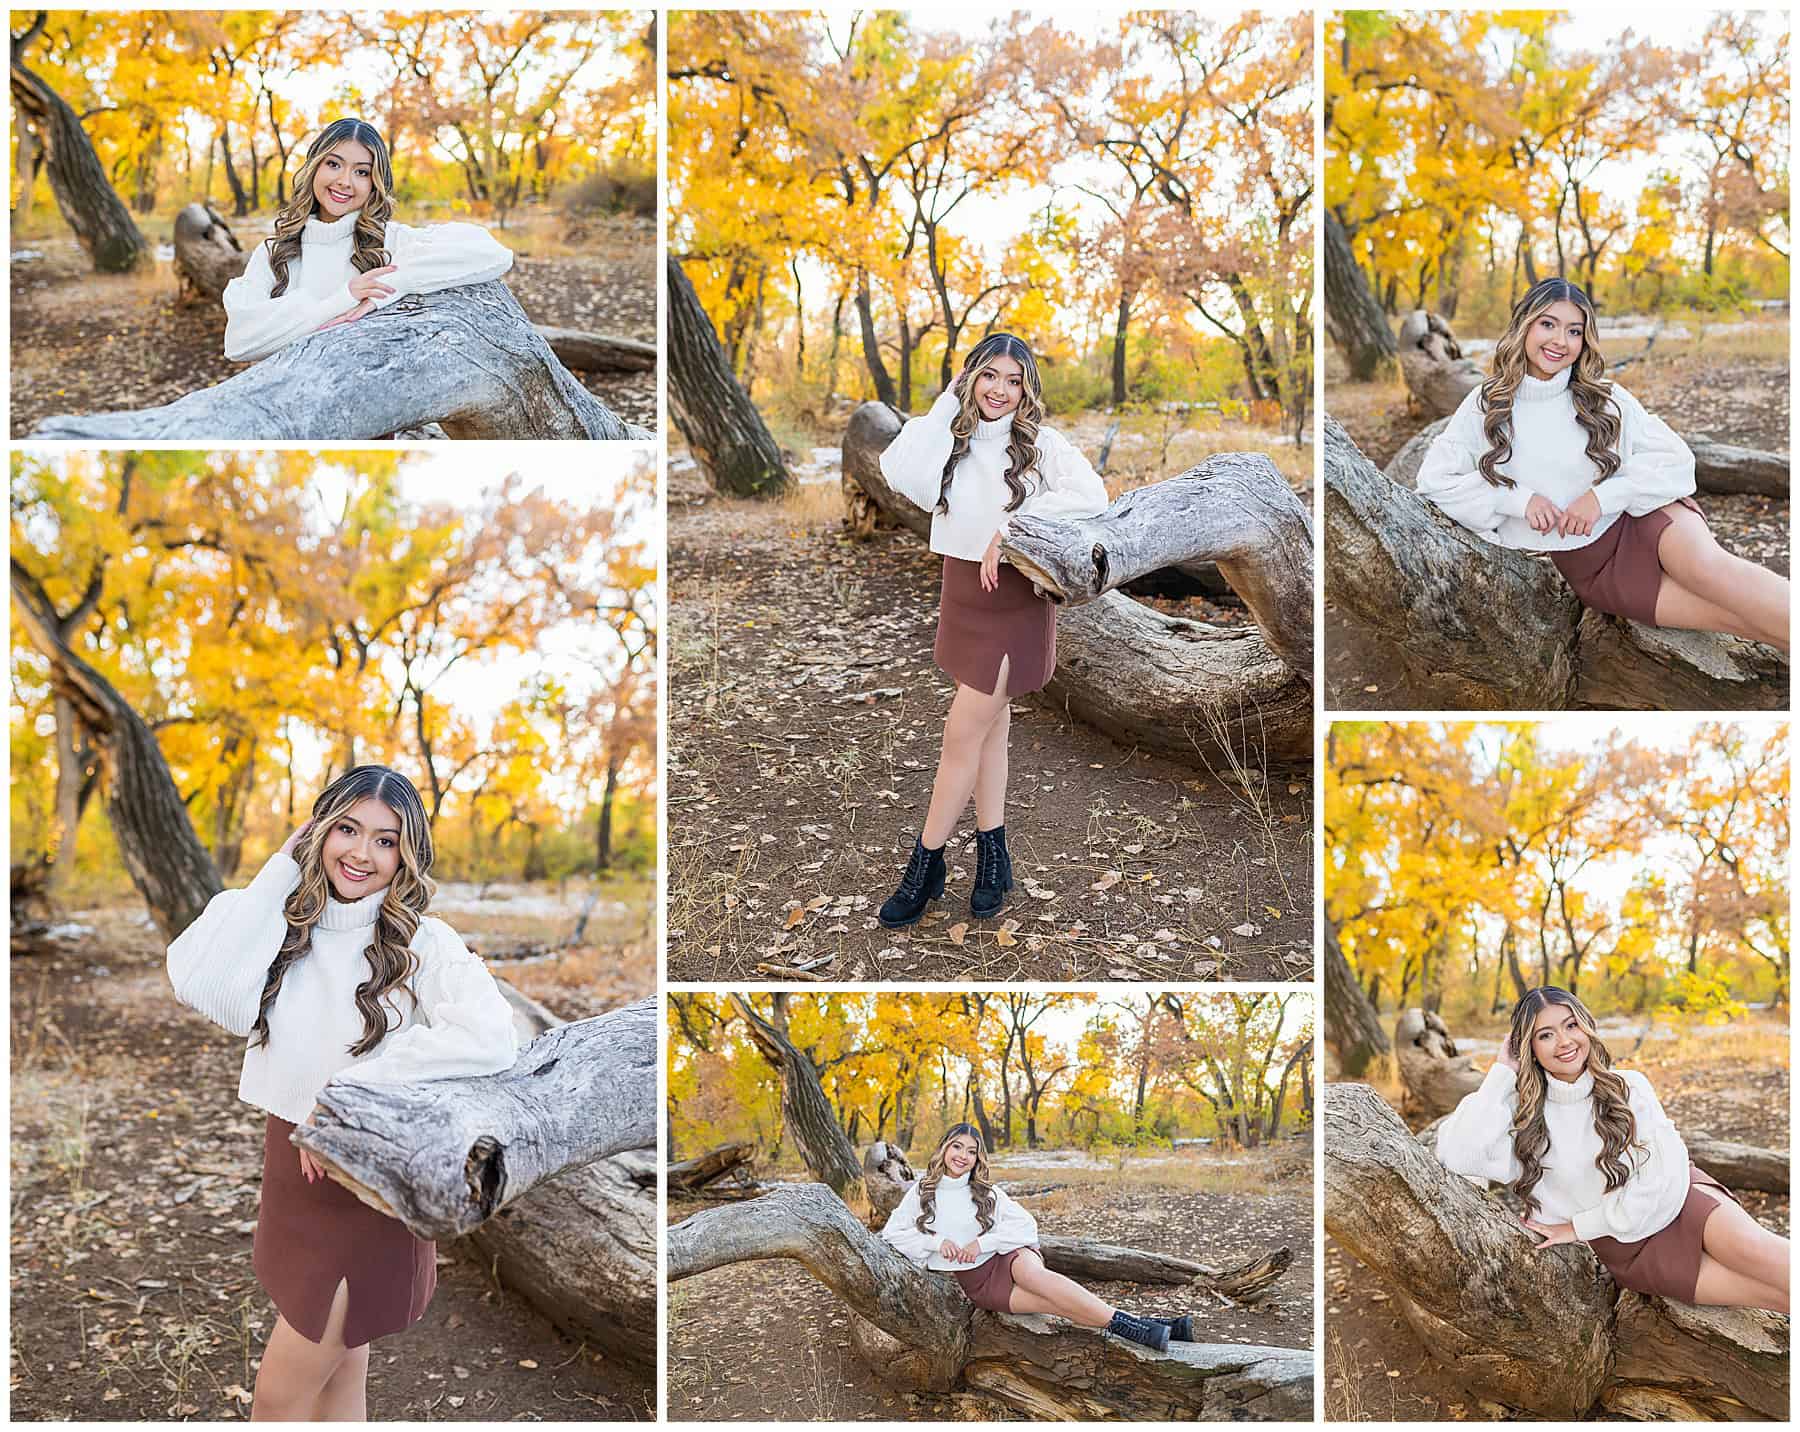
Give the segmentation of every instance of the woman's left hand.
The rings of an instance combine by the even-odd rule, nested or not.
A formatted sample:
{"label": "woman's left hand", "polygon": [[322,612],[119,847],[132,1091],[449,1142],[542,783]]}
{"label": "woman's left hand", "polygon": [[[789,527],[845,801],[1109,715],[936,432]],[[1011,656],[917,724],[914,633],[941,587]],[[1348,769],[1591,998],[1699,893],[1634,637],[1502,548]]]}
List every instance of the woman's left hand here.
{"label": "woman's left hand", "polygon": [[978,1240],[972,1240],[957,1250],[963,1262],[973,1264],[980,1258],[980,1252]]}
{"label": "woman's left hand", "polygon": [[1547,1223],[1525,1218],[1521,1220],[1528,1229],[1543,1237],[1544,1241],[1536,1245],[1536,1250],[1579,1241],[1572,1223]]}
{"label": "woman's left hand", "polygon": [[321,325],[315,332],[322,332],[328,329],[360,319],[374,310],[373,300],[364,300],[355,307]]}
{"label": "woman's left hand", "polygon": [[996,589],[998,584],[998,569],[1001,546],[1001,534],[997,531],[981,560],[980,579],[982,590],[991,592]]}
{"label": "woman's left hand", "polygon": [[1563,509],[1560,525],[1562,535],[1589,535],[1595,522],[1601,517],[1601,509],[1595,492],[1591,489]]}
{"label": "woman's left hand", "polygon": [[[308,1182],[328,1177],[323,1164],[303,1147],[297,1149],[302,1173]],[[319,1109],[316,1107],[303,1122],[307,1126],[315,1125]]]}

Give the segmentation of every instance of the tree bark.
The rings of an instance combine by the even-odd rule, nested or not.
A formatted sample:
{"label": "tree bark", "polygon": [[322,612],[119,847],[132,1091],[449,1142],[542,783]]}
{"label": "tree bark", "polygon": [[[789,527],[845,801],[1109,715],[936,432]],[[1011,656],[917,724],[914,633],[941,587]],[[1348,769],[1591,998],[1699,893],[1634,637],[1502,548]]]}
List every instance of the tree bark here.
{"label": "tree bark", "polygon": [[1428,1120],[1446,1115],[1482,1083],[1486,1071],[1476,1069],[1471,1055],[1459,1054],[1445,1022],[1437,1012],[1414,1008],[1401,1011],[1395,1022],[1394,1043],[1405,1096],[1404,1108],[1417,1111]]}
{"label": "tree bark", "polygon": [[792,482],[779,449],[748,395],[731,372],[711,323],[678,259],[672,254],[667,259],[668,318],[667,325],[670,412],[711,484],[720,492],[743,497],[779,497]]}
{"label": "tree bark", "polygon": [[1391,1054],[1392,1049],[1376,1011],[1347,962],[1340,946],[1336,923],[1325,920],[1325,1035],[1338,1054],[1339,1068],[1350,1078],[1361,1077],[1376,1059]]}
{"label": "tree bark", "polygon": [[1780,1315],[1745,1309],[1694,1308],[1619,1290],[1584,1244],[1536,1250],[1533,1237],[1501,1203],[1442,1166],[1372,1089],[1359,1084],[1330,1084],[1324,1098],[1325,1223],[1328,1233],[1383,1281],[1432,1359],[1474,1395],[1518,1412],[1554,1419],[1578,1419],[1600,1411],[1702,1420],[1786,1418],[1788,1321]]}
{"label": "tree bark", "polygon": [[1469,391],[1480,385],[1483,375],[1473,359],[1464,358],[1448,324],[1438,315],[1418,308],[1401,322],[1397,343],[1402,372],[1408,392],[1410,405],[1433,419],[1453,414]]}
{"label": "tree bark", "polygon": [[31,124],[44,157],[53,194],[62,213],[98,273],[127,273],[151,258],[151,246],[110,184],[103,167],[75,112],[42,80],[21,64],[19,54],[36,32],[36,26],[22,41],[13,42],[11,54],[11,90],[22,122]]}
{"label": "tree bark", "polygon": [[[876,391],[876,400],[891,405],[901,401],[893,380],[883,361],[873,319],[871,286],[867,269],[859,269],[855,306],[858,317],[860,339],[865,363]],[[910,373],[909,365],[903,363],[903,373]]]}
{"label": "tree bark", "polygon": [[703,1190],[710,1184],[748,1166],[754,1156],[755,1146],[749,1143],[731,1143],[716,1147],[697,1157],[668,1164],[666,1171],[667,1186],[670,1193],[694,1194]]}
{"label": "tree bark", "polygon": [[[437,422],[452,439],[636,440],[650,436],[644,429],[622,422],[574,379],[532,328],[509,289],[492,281],[402,299],[357,321],[309,335],[223,382],[160,407],[107,414],[51,417],[38,425],[32,437],[252,441],[380,438]],[[378,373],[379,381],[357,380]]]}
{"label": "tree bark", "polygon": [[[1058,670],[1041,697],[1119,740],[1196,765],[1228,754],[1283,764],[1311,759],[1312,530],[1305,508],[1268,460],[1246,454],[1219,454],[1181,475],[1124,495],[1097,518],[1070,521],[1019,517],[1002,554],[1065,608],[1058,615]],[[842,446],[843,484],[852,527],[864,502],[915,534],[928,539],[930,517],[887,485],[878,458],[902,426],[898,413],[882,404],[864,403],[852,414]],[[1158,613],[1115,590],[1156,570],[1200,573],[1210,566],[1223,573],[1260,623],[1255,629],[1223,629]]]}
{"label": "tree bark", "polygon": [[863,1184],[871,1208],[870,1227],[879,1229],[903,1199],[908,1188],[919,1178],[907,1161],[901,1147],[885,1141],[875,1141],[865,1151],[863,1159]]}
{"label": "tree bark", "polygon": [[1089,1240],[1042,1235],[1040,1241],[1046,1267],[1078,1280],[1190,1286],[1244,1305],[1260,1300],[1292,1264],[1292,1250],[1280,1247],[1238,1266],[1221,1269],[1180,1257]]}
{"label": "tree bark", "polygon": [[1790,1156],[1787,1150],[1766,1149],[1726,1140],[1716,1139],[1702,1133],[1695,1132],[1682,1134],[1690,1156],[1696,1164],[1732,1189],[1750,1189],[1786,1195],[1790,1193]]}
{"label": "tree bark", "polygon": [[753,1043],[782,1078],[782,1110],[788,1132],[793,1137],[808,1168],[840,1197],[863,1176],[853,1149],[825,1095],[818,1074],[809,1058],[788,1040],[785,1033],[758,1015],[743,995],[733,993],[730,1002],[746,1022]]}
{"label": "tree bark", "polygon": [[241,248],[229,225],[210,205],[194,201],[179,211],[173,225],[174,266],[179,286],[178,301],[187,304],[220,302],[226,285],[242,274],[251,256]]}
{"label": "tree bark", "polygon": [[1344,356],[1353,379],[1367,382],[1387,370],[1397,356],[1397,345],[1386,318],[1354,256],[1345,230],[1328,205],[1324,211],[1324,239],[1325,315],[1328,336]]}
{"label": "tree bark", "polygon": [[533,326],[562,363],[572,371],[605,373],[654,372],[658,360],[655,344],[616,336],[539,324]]}
{"label": "tree bark", "polygon": [[1787,658],[1772,648],[1725,635],[1648,627],[1584,609],[1549,562],[1483,541],[1374,468],[1335,419],[1324,422],[1327,599],[1388,641],[1402,666],[1451,695],[1443,704],[1468,709],[1623,709],[1704,710],[1786,709],[1789,672]]}

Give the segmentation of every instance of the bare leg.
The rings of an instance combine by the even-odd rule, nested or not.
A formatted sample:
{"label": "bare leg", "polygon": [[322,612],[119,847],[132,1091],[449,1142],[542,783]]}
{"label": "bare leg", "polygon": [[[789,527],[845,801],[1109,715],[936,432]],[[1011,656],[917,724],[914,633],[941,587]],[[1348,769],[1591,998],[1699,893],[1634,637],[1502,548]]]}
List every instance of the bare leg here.
{"label": "bare leg", "polygon": [[1655,623],[1658,627],[1688,630],[1722,632],[1752,640],[1763,639],[1738,614],[1693,593],[1665,572],[1656,600]]}
{"label": "bare leg", "polygon": [[1005,819],[1005,801],[1008,776],[1008,747],[1010,731],[1010,701],[1008,701],[993,722],[981,749],[975,787],[975,804],[978,829],[991,830],[1003,824]]}
{"label": "bare leg", "polygon": [[[1790,1250],[1788,1241],[1761,1227],[1747,1211],[1734,1202],[1703,1188],[1699,1191],[1716,1205],[1703,1227],[1703,1252],[1725,1272],[1760,1285],[1758,1299],[1749,1305],[1787,1312],[1790,1281]],[[1779,1303],[1766,1300],[1765,1293],[1779,1298]]]}
{"label": "bare leg", "polygon": [[[1721,548],[1700,516],[1678,503],[1660,509],[1672,519],[1658,541],[1658,558],[1666,573],[1690,593],[1727,611],[1757,639],[1788,650],[1789,581],[1765,567],[1732,554]],[[1686,624],[1662,622],[1662,596],[1659,592],[1657,618],[1659,625]]]}
{"label": "bare leg", "polygon": [[318,1344],[309,1340],[279,1316],[263,1353],[254,1395],[251,1420],[274,1421],[303,1421],[315,1418],[320,1396],[347,1353],[342,1336],[348,1301],[347,1281],[341,1279],[335,1294],[323,1338]]}
{"label": "bare leg", "polygon": [[941,755],[927,817],[920,837],[927,849],[945,845],[969,801],[976,780],[983,744],[994,721],[1007,709],[1006,687],[1009,661],[1003,657],[996,694],[983,693],[959,683],[945,725]]}
{"label": "bare leg", "polygon": [[1789,1295],[1786,1289],[1775,1287],[1730,1269],[1706,1253],[1702,1252],[1694,1302],[1700,1305],[1757,1308],[1784,1313],[1789,1312]]}
{"label": "bare leg", "polygon": [[1015,1285],[1009,1300],[1010,1311],[1021,1313],[1050,1313],[1064,1317],[1082,1326],[1104,1328],[1111,1322],[1114,1310],[1090,1291],[1063,1275],[1048,1270],[1035,1250],[1025,1250],[1013,1261],[1012,1270]]}
{"label": "bare leg", "polygon": [[315,1421],[367,1422],[367,1378],[371,1348],[369,1343],[347,1351],[318,1398]]}

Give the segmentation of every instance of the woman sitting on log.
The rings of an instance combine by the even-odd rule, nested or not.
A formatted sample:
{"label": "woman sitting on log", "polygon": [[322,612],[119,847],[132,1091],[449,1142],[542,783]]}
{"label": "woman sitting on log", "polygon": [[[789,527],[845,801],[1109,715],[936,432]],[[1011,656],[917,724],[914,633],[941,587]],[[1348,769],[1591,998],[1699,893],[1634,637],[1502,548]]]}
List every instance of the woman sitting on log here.
{"label": "woman sitting on log", "polygon": [[1011,698],[1041,689],[1055,668],[1055,608],[1016,568],[999,564],[1001,545],[1012,516],[1086,517],[1105,511],[1109,501],[1104,483],[1078,449],[1044,422],[1042,391],[1035,359],[1022,340],[998,333],[975,345],[957,378],[925,415],[909,420],[880,457],[881,471],[894,490],[933,515],[929,548],[945,558],[933,659],[956,682],[928,812],[898,889],[878,911],[881,924],[896,929],[917,923],[930,901],[942,895],[946,880],[945,847],[973,793],[976,810],[977,858],[970,914],[981,919],[997,914],[1014,883],[1004,824]]}
{"label": "woman sitting on log", "polygon": [[298,1122],[312,1122],[318,1092],[333,1078],[374,1086],[504,1071],[517,1058],[511,1009],[483,964],[443,921],[429,916],[433,849],[426,813],[412,783],[388,768],[368,764],[346,772],[320,794],[309,822],[293,833],[246,889],[221,892],[168,949],[168,972],[179,999],[237,1035],[248,1036],[238,1097],[266,1111],[260,1209],[253,1242],[253,1267],[278,1312],[257,1376],[253,1415],[260,1420],[365,1420],[369,1342],[417,1323],[436,1289],[435,1245],[363,1202],[290,1139]]}
{"label": "woman sitting on log", "polygon": [[377,131],[364,121],[347,118],[332,122],[313,143],[294,182],[292,198],[278,211],[272,236],[256,247],[243,274],[227,285],[222,296],[228,318],[223,353],[234,362],[259,360],[317,331],[354,321],[409,294],[420,294],[495,279],[509,271],[514,256],[477,224],[453,223],[416,228],[393,221],[393,176],[387,148]]}
{"label": "woman sitting on log", "polygon": [[1428,452],[1418,474],[1417,491],[1460,524],[1499,546],[1546,553],[1585,606],[1647,625],[1724,632],[1788,649],[1789,582],[1777,573],[1721,549],[1695,502],[1694,456],[1677,435],[1620,385],[1606,380],[1593,305],[1583,289],[1559,277],[1534,284],[1517,305],[1494,353],[1491,376],[1468,394]]}
{"label": "woman sitting on log", "polygon": [[1786,1313],[1789,1305],[1789,1242],[1759,1226],[1721,1183],[1696,1167],[1644,1075],[1636,1070],[1616,1071],[1587,1008],[1570,992],[1548,986],[1527,993],[1516,1005],[1506,1045],[1479,1089],[1466,1097],[1438,1128],[1436,1151],[1441,1162],[1456,1173],[1508,1183],[1526,1204],[1525,1226],[1543,1239],[1538,1248],[1585,1241],[1622,1287],[1691,1304],[1751,1307]]}
{"label": "woman sitting on log", "polygon": [[979,1133],[971,1124],[957,1123],[946,1132],[929,1161],[926,1174],[910,1187],[882,1229],[882,1238],[916,1265],[931,1271],[951,1272],[967,1297],[980,1308],[996,1312],[1056,1314],[1080,1325],[1104,1330],[1159,1351],[1166,1350],[1171,1339],[1192,1341],[1191,1319],[1185,1314],[1174,1320],[1139,1317],[1111,1307],[1073,1280],[1047,1269],[1037,1246],[1037,1227],[1033,1216],[991,1183]]}

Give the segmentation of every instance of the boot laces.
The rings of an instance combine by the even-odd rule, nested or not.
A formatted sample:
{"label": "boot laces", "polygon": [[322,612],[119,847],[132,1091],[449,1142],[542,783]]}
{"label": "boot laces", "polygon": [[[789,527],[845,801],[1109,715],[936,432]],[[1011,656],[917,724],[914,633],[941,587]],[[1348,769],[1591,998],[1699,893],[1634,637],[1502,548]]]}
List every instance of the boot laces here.
{"label": "boot laces", "polygon": [[930,854],[920,845],[915,845],[911,858],[901,880],[900,891],[909,898],[916,898],[923,888],[930,862]]}
{"label": "boot laces", "polygon": [[977,868],[976,884],[980,886],[997,886],[1000,882],[1000,856],[997,840],[978,833]]}

